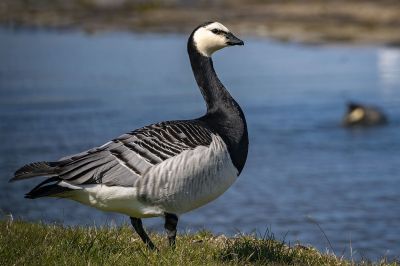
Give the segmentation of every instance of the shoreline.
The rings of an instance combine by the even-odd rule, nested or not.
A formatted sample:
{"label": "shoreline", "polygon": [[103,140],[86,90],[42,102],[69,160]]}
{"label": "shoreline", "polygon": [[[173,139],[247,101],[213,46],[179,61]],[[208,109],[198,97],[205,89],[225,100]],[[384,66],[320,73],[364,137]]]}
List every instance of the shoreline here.
{"label": "shoreline", "polygon": [[235,33],[248,36],[274,39],[279,41],[309,44],[351,44],[400,46],[400,2],[392,1],[382,1],[378,2],[368,1],[317,1],[309,0],[304,3],[300,3],[293,1],[277,2],[273,1],[252,1],[244,3],[238,0],[230,2],[220,1],[211,5],[197,4],[184,4],[186,1],[152,1],[146,2],[135,0],[131,2],[115,1],[121,4],[110,5],[109,0],[89,0],[83,1],[73,0],[62,2],[52,1],[42,6],[34,1],[27,4],[22,0],[5,0],[0,6],[0,26],[7,28],[29,27],[51,29],[76,29],[91,33],[95,33],[99,31],[126,31],[158,33],[188,33],[196,26],[205,21],[212,20],[219,21],[231,28]]}

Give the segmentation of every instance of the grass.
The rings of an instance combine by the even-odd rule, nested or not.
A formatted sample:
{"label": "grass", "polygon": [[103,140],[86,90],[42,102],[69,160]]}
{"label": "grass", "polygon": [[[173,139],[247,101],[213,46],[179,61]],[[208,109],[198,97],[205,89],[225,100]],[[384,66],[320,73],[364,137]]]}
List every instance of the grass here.
{"label": "grass", "polygon": [[[353,265],[355,264],[342,258],[338,258],[331,254],[323,254],[313,248],[299,245],[292,247],[274,239],[272,235],[268,234],[263,237],[258,237],[247,235],[242,235],[232,238],[228,238],[224,236],[215,236],[208,232],[199,232],[195,234],[179,234],[177,238],[177,245],[175,249],[171,248],[167,245],[166,236],[162,234],[151,233],[151,237],[161,251],[155,252],[147,250],[141,241],[128,225],[114,228],[104,227],[68,227],[60,225],[51,225],[40,223],[32,223],[20,221],[8,221],[2,220],[0,224],[0,265],[319,265]],[[375,265],[388,265],[383,261]],[[359,264],[368,265],[368,262],[359,262]]]}

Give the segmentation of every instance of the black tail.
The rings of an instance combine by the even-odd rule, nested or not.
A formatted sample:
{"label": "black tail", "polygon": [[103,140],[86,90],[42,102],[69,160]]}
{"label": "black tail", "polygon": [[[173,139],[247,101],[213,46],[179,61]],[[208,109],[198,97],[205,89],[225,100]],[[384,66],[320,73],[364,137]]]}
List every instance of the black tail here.
{"label": "black tail", "polygon": [[68,191],[71,191],[72,189],[67,188],[60,186],[56,185],[58,184],[55,184],[51,185],[47,185],[42,187],[38,187],[38,188],[32,190],[26,194],[25,193],[25,198],[32,199],[34,199],[42,197],[55,196]]}
{"label": "black tail", "polygon": [[41,197],[54,196],[59,196],[59,194],[71,190],[71,189],[57,185],[61,181],[57,174],[57,172],[59,169],[60,162],[36,162],[34,163],[28,164],[19,169],[15,172],[14,177],[9,181],[11,182],[25,179],[38,176],[46,176],[50,177],[39,184],[29,192],[25,196],[25,198],[33,199]]}
{"label": "black tail", "polygon": [[19,169],[15,172],[14,177],[10,179],[10,182],[16,181],[38,176],[53,176],[57,174],[57,167],[59,164],[59,162],[37,162],[29,164],[28,164]]}
{"label": "black tail", "polygon": [[[73,190],[71,189],[57,185],[59,184],[60,179],[57,177],[53,177],[45,180],[39,184],[29,192],[25,194],[25,198],[33,199],[41,197],[54,196],[65,192]],[[57,182],[49,185],[45,185],[52,182]]]}

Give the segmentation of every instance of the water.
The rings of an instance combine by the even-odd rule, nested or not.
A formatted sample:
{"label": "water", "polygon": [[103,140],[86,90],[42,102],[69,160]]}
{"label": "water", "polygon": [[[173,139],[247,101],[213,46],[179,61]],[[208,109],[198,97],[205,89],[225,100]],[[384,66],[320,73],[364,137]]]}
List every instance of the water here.
{"label": "water", "polygon": [[[269,227],[278,239],[311,244],[322,250],[330,247],[316,223],[323,228],[337,255],[350,256],[350,246],[356,259],[361,257],[375,259],[385,255],[392,259],[400,255],[400,136],[400,51],[394,48],[362,47],[307,46],[277,43],[265,40],[246,38],[245,47],[225,49],[214,56],[214,64],[223,82],[242,106],[247,117],[250,137],[250,148],[248,162],[238,181],[219,199],[208,205],[181,217],[179,229],[191,231],[206,228],[216,233],[234,234],[239,230],[246,233],[257,232],[264,233]],[[199,117],[204,111],[204,104],[193,78],[186,52],[186,37],[179,35],[146,35],[126,33],[107,33],[88,36],[79,32],[59,32],[0,29],[0,36],[0,178],[0,208],[2,213],[32,221],[61,222],[68,225],[119,224],[128,222],[127,218],[121,215],[102,212],[69,201],[51,199],[27,200],[22,197],[39,180],[31,180],[9,184],[8,180],[17,168],[28,162],[55,159],[99,145],[125,132],[158,121]],[[339,126],[345,107],[344,103],[350,99],[378,105],[385,109],[391,122],[388,126],[368,129],[345,130]],[[148,228],[161,231],[163,222],[159,218],[144,221]]]}

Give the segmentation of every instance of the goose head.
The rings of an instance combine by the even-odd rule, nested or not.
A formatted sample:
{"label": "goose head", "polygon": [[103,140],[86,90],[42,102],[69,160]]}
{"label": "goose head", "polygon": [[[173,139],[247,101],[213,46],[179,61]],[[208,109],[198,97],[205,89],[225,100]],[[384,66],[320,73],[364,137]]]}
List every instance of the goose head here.
{"label": "goose head", "polygon": [[198,52],[204,56],[209,57],[216,51],[228,46],[240,45],[244,45],[244,42],[231,33],[225,26],[218,22],[208,22],[201,25],[194,30],[192,34],[192,41],[194,45]]}

